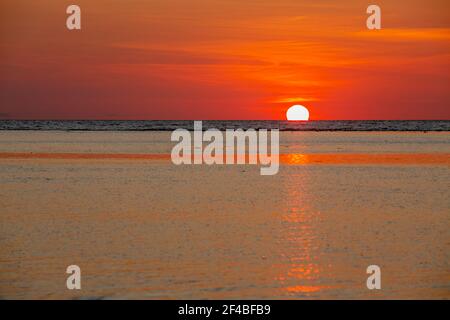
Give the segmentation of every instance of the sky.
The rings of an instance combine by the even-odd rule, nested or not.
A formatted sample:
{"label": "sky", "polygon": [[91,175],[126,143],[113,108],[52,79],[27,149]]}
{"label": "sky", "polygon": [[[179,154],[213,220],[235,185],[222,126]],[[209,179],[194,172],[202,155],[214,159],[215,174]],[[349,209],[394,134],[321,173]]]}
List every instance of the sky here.
{"label": "sky", "polygon": [[[309,108],[311,120],[374,119],[450,119],[450,0],[418,0],[374,1],[381,9],[382,30],[368,30],[366,25],[368,1],[354,0],[275,0],[59,0],[1,0],[0,8],[0,119],[283,119],[290,105],[301,104]],[[66,29],[66,8],[72,4],[80,5],[82,30]]]}

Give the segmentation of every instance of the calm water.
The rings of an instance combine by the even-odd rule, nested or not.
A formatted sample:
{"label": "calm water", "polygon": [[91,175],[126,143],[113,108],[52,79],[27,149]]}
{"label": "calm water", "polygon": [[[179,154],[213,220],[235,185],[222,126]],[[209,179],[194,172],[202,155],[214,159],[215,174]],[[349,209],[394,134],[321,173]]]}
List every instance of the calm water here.
{"label": "calm water", "polygon": [[[276,176],[260,176],[258,166],[176,166],[164,161],[115,160],[0,159],[0,298],[136,298],[140,299],[167,298],[340,298],[450,298],[449,163],[442,165],[391,165],[371,163],[351,164],[291,165],[283,164]],[[281,138],[284,152],[319,153],[402,153],[450,154],[450,133],[285,132]],[[0,132],[0,152],[102,152],[106,153],[147,152],[165,152],[171,148],[168,132],[6,132]],[[66,266],[78,264],[82,271],[82,291],[70,291],[65,288]],[[374,292],[366,288],[366,267],[372,264],[380,265],[382,272],[382,290]]]}
{"label": "calm water", "polygon": [[[450,131],[450,121],[440,120],[442,121],[389,121],[385,120],[375,121],[311,121],[303,123],[299,122],[277,121],[253,121],[203,121],[203,129],[216,128],[221,130],[238,128],[249,129],[247,128],[261,129],[279,129],[283,131]],[[0,120],[0,130],[62,130],[67,131],[71,130],[92,131],[168,131],[180,128],[193,129],[193,121],[189,120],[176,120],[126,121],[99,120],[95,121],[81,120],[83,121],[36,121]]]}

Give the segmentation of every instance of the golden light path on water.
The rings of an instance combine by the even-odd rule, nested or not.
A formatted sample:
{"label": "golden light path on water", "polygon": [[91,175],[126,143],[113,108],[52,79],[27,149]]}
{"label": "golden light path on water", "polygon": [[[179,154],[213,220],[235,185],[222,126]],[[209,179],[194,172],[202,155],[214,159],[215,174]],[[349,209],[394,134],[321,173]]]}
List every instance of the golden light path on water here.
{"label": "golden light path on water", "polygon": [[318,243],[316,238],[314,221],[320,218],[320,212],[316,212],[311,210],[309,202],[314,199],[308,199],[308,195],[305,191],[308,187],[310,177],[308,173],[292,174],[290,179],[284,179],[283,184],[287,198],[285,202],[286,206],[282,212],[282,220],[285,245],[283,247],[283,255],[285,259],[289,260],[289,269],[277,279],[288,293],[308,295],[309,293],[318,292],[326,287],[317,282],[320,276],[320,267],[317,261],[318,247]]}
{"label": "golden light path on water", "polygon": [[[406,153],[392,154],[347,154],[339,153],[317,154],[288,153],[279,155],[280,164],[301,165],[313,164],[318,165],[322,164],[326,165],[335,164],[384,164],[425,165],[429,164],[440,165],[450,165],[450,153],[410,154]],[[82,160],[135,160],[158,161],[171,161],[171,154],[132,154],[92,153],[39,153],[31,152],[27,153],[19,152],[0,152],[0,159],[27,159]],[[246,160],[248,163],[248,155],[246,155]]]}

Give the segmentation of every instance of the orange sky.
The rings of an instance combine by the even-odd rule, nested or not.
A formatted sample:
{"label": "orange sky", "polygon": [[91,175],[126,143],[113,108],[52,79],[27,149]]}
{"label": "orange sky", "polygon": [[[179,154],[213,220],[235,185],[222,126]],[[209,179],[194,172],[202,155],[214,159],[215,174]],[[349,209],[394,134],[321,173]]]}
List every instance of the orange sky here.
{"label": "orange sky", "polygon": [[[313,119],[450,119],[450,2],[446,0],[416,0],[374,1],[382,9],[382,31],[366,30],[366,7],[373,2],[354,0],[327,1],[277,0],[244,1],[240,0],[82,0],[62,1],[2,0],[0,6],[0,118],[31,119],[284,119],[286,109],[297,102],[307,106]],[[66,30],[66,7],[76,3],[82,8],[82,31]]]}

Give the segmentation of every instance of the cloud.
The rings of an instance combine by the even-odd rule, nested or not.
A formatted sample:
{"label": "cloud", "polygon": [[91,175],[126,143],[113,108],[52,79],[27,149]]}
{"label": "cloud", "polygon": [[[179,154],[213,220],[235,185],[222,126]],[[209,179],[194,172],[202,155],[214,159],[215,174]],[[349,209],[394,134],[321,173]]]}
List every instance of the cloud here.
{"label": "cloud", "polygon": [[282,98],[276,99],[272,102],[277,103],[289,103],[306,102],[315,101],[319,101],[320,99],[312,97],[286,97]]}
{"label": "cloud", "polygon": [[450,40],[450,28],[417,28],[413,29],[411,28],[407,29],[399,28],[383,28],[378,31],[362,31],[354,32],[353,35],[358,37],[367,38],[372,41],[376,40],[387,41],[446,41]]}
{"label": "cloud", "polygon": [[242,55],[218,54],[197,52],[197,50],[163,49],[155,48],[144,43],[125,43],[121,44],[113,44],[108,63],[146,64],[191,65],[267,65],[267,61],[256,59],[251,56]]}

